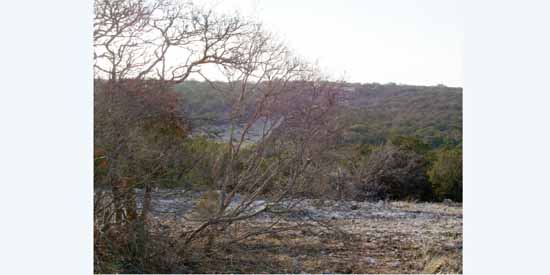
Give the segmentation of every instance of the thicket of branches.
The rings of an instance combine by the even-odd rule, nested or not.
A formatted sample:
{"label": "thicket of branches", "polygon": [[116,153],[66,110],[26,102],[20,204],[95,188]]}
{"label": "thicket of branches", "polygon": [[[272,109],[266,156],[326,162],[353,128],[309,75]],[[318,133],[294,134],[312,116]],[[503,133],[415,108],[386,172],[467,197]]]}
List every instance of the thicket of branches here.
{"label": "thicket of branches", "polygon": [[[266,205],[259,208],[251,204],[260,196],[270,196],[272,204],[293,196],[305,188],[307,178],[319,171],[312,164],[333,141],[338,129],[332,115],[337,104],[338,83],[326,81],[316,68],[296,57],[257,23],[237,16],[222,15],[196,7],[190,1],[96,0],[94,25],[95,119],[94,125],[95,147],[95,186],[101,190],[96,192],[94,210],[94,251],[96,272],[173,272],[172,267],[184,265],[185,257],[197,243],[205,243],[202,247],[208,250],[216,241],[219,247],[253,236],[272,232],[279,220],[252,231],[232,230],[241,223],[271,209]],[[237,94],[230,104],[230,133],[228,141],[215,147],[212,154],[193,150],[197,142],[190,141],[191,124],[180,108],[179,95],[173,91],[173,86],[186,81],[191,75],[201,78],[221,93]],[[165,182],[181,182],[198,164],[210,172],[210,184],[216,190],[208,201],[211,210],[184,218],[194,227],[170,238],[156,233],[151,220],[151,198],[155,188]],[[250,128],[259,122],[264,124],[258,141],[253,146],[246,143]],[[144,189],[142,204],[138,209],[135,190],[138,186]],[[229,207],[236,194],[241,198],[238,205]],[[287,211],[294,206],[286,205],[279,213]],[[244,128],[236,132],[237,126],[244,123]],[[226,237],[218,241],[221,232]]]}

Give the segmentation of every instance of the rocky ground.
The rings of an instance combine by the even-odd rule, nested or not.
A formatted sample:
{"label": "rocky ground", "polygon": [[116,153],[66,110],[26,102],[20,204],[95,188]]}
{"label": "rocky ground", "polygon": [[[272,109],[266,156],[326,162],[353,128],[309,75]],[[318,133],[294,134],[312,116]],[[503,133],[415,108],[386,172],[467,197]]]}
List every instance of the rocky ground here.
{"label": "rocky ground", "polygon": [[[194,269],[204,273],[395,273],[462,273],[462,205],[455,203],[380,202],[368,202],[317,200],[301,200],[293,215],[289,215],[281,221],[280,226],[296,225],[298,220],[307,219],[316,224],[303,230],[286,231],[276,235],[266,235],[248,240],[228,250],[210,256],[212,264],[204,263]],[[181,190],[159,190],[153,194],[153,216],[169,231],[174,232],[183,228],[192,228],[194,224],[184,221],[183,216],[192,211],[202,194]],[[271,222],[275,217],[266,214],[246,223],[251,227]],[[255,203],[255,207],[260,208],[265,205],[265,201],[260,200]]]}

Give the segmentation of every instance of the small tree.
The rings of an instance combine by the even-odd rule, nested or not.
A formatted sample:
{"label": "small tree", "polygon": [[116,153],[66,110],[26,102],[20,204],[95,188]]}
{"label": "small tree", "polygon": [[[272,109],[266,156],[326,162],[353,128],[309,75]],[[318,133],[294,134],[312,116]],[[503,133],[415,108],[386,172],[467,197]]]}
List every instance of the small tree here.
{"label": "small tree", "polygon": [[[334,112],[337,105],[337,95],[340,90],[339,83],[326,81],[315,67],[294,57],[287,48],[257,26],[256,32],[242,44],[243,53],[240,57],[240,66],[224,66],[221,71],[227,80],[222,86],[219,81],[215,82],[202,73],[203,78],[215,89],[222,93],[236,93],[229,116],[229,137],[212,174],[218,175],[216,187],[218,190],[216,211],[203,211],[210,215],[194,220],[201,222],[195,229],[185,234],[185,245],[204,236],[212,237],[208,243],[212,243],[213,235],[204,234],[210,230],[227,231],[241,223],[271,210],[267,204],[259,207],[254,203],[262,196],[269,195],[273,204],[292,197],[305,189],[310,182],[308,176],[314,175],[319,167],[314,165],[324,151],[335,139],[337,128]],[[273,222],[252,232],[234,232],[227,241],[232,242],[261,234],[269,234],[281,219],[277,219]],[[255,144],[251,145],[246,141],[252,136],[256,136]],[[241,199],[236,206],[231,204],[239,194]],[[290,210],[295,205],[288,205],[285,210]],[[253,128],[260,130],[253,134]]]}
{"label": "small tree", "polygon": [[[103,184],[111,187],[116,212],[124,212],[124,198],[120,193],[119,183],[124,179],[124,174],[131,174],[140,179],[146,190],[145,197],[150,197],[151,176],[167,176],[165,166],[177,167],[185,154],[179,154],[178,143],[173,138],[179,136],[184,137],[187,131],[178,115],[178,102],[170,92],[174,85],[187,80],[190,75],[199,73],[205,65],[230,67],[242,65],[243,44],[257,29],[257,25],[240,17],[220,15],[198,7],[189,1],[161,0],[94,0],[95,13],[93,34],[95,91],[94,114],[95,118],[94,127],[95,145],[104,152],[99,156],[105,161],[97,162],[108,170],[95,173]],[[141,174],[134,171],[136,167],[148,167]],[[129,192],[137,184],[129,184],[124,189]],[[180,169],[175,176],[181,175],[185,169]]]}

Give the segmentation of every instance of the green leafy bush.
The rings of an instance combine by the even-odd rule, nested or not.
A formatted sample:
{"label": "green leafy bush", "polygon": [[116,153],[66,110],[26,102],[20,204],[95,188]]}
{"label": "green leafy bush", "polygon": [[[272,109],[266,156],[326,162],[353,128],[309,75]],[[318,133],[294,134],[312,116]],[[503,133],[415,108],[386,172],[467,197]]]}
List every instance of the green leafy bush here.
{"label": "green leafy bush", "polygon": [[441,200],[446,199],[450,199],[461,202],[462,200],[462,149],[441,149],[436,155],[436,159],[429,170],[428,175],[432,185],[432,189],[433,189],[437,199]]}
{"label": "green leafy bush", "polygon": [[199,136],[187,139],[183,146],[184,146],[184,151],[187,157],[184,167],[188,167],[183,175],[183,180],[188,187],[195,189],[210,189],[215,187],[215,180],[218,175],[217,171],[220,164],[220,156],[224,145],[200,136]]}

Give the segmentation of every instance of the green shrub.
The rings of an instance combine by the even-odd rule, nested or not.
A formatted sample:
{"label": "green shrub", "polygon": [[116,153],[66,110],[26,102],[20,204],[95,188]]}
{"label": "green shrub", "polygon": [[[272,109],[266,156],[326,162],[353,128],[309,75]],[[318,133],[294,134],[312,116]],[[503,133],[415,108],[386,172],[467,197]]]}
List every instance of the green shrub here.
{"label": "green shrub", "polygon": [[438,200],[449,199],[461,202],[462,200],[462,149],[441,149],[436,155],[436,159],[428,172],[428,175],[432,185],[432,188]]}
{"label": "green shrub", "polygon": [[194,189],[210,189],[214,188],[217,175],[214,170],[217,170],[216,164],[220,162],[218,159],[223,149],[224,145],[200,136],[187,139],[183,146],[185,154],[187,155],[186,162],[183,166],[188,168],[183,175],[183,181],[187,183]]}

